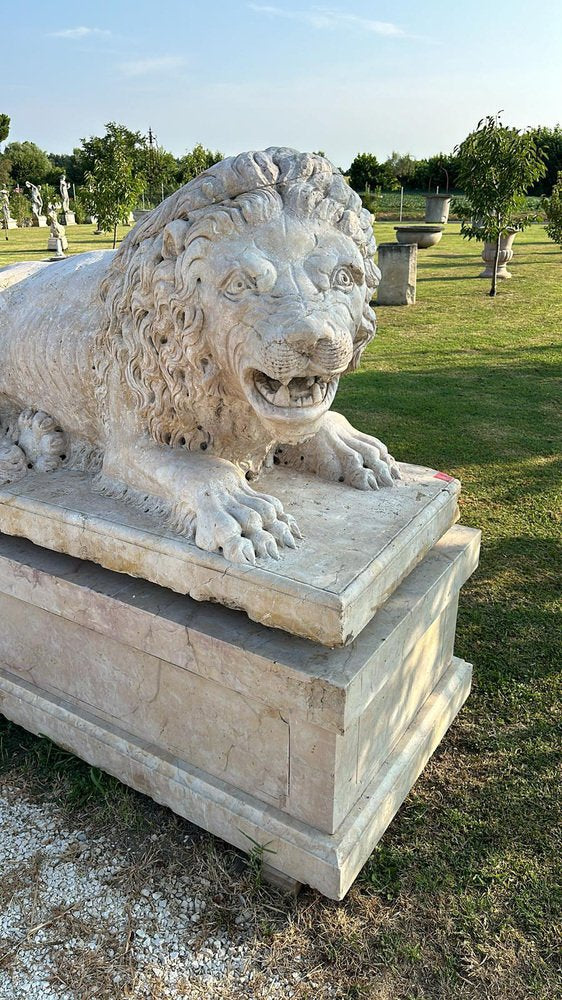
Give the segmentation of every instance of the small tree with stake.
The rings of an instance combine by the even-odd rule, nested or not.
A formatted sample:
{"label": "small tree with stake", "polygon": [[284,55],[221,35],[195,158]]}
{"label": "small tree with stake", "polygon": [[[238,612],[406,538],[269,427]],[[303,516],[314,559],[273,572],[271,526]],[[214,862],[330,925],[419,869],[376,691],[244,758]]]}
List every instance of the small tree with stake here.
{"label": "small tree with stake", "polygon": [[501,112],[493,116],[488,116],[480,121],[477,127],[455,150],[458,155],[458,180],[470,205],[473,221],[462,223],[461,234],[469,239],[475,238],[495,243],[495,249],[490,296],[496,296],[498,262],[501,238],[514,223],[521,229],[526,224],[524,219],[516,220],[521,208],[522,199],[529,187],[545,173],[545,166],[540,157],[532,132],[503,126],[500,119]]}
{"label": "small tree with stake", "polygon": [[102,137],[95,137],[83,142],[85,153],[91,165],[85,176],[87,191],[85,198],[89,212],[97,218],[99,231],[113,231],[113,246],[115,249],[118,224],[126,221],[129,214],[136,205],[145,187],[146,181],[144,175],[138,168],[139,154],[144,145],[144,138],[138,133],[133,133],[124,127],[110,122],[106,127],[106,135]]}

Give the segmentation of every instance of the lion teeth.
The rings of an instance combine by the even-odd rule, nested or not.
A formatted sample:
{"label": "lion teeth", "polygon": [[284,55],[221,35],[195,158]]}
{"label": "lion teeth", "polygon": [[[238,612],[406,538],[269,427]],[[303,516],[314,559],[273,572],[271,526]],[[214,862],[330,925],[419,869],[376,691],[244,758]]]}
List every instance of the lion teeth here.
{"label": "lion teeth", "polygon": [[282,385],[276,392],[272,401],[278,406],[286,406],[290,405],[291,401],[291,394],[288,386]]}
{"label": "lion teeth", "polygon": [[318,382],[314,382],[312,389],[312,398],[314,403],[319,403],[322,401],[324,393],[322,388]]}

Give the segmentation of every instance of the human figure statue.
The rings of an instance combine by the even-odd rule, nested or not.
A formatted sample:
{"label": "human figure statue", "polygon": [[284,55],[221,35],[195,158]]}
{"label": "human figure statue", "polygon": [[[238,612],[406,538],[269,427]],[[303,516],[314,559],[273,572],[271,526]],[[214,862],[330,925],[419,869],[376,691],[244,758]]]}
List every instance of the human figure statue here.
{"label": "human figure statue", "polygon": [[[60,240],[62,252],[68,248],[68,243],[64,226],[59,223],[58,218],[58,211],[61,206],[49,202],[47,214],[50,222],[50,232],[51,240],[55,243]],[[52,246],[50,240],[48,249],[56,249],[56,246]]]}
{"label": "human figure statue", "polygon": [[31,190],[32,207],[32,211],[39,221],[42,214],[43,204],[43,199],[41,195],[41,185],[35,185],[28,181],[26,181],[25,186]]}
{"label": "human figure statue", "polygon": [[62,205],[62,210],[65,215],[69,212],[70,208],[69,201],[69,190],[70,186],[66,179],[64,173],[60,178],[60,189]]}
{"label": "human figure statue", "polygon": [[11,215],[10,216],[9,194],[7,189],[0,189],[0,195],[2,200],[1,204],[2,210],[2,227],[6,232],[5,240],[8,240],[8,234],[7,232],[10,227]]}
{"label": "human figure statue", "polygon": [[2,198],[2,208],[3,226],[6,230],[11,217],[10,215],[9,194],[7,189],[0,189],[0,195]]}

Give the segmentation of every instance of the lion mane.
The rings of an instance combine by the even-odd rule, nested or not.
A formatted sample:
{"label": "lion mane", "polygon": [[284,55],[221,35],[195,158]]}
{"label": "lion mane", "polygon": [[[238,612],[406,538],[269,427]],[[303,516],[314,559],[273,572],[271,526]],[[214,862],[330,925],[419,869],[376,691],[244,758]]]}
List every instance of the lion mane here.
{"label": "lion mane", "polygon": [[104,359],[97,368],[98,392],[103,395],[109,367],[117,361],[149,432],[157,442],[194,449],[212,444],[214,428],[200,424],[198,402],[210,396],[226,401],[220,367],[213,356],[213,339],[221,334],[208,329],[198,300],[196,266],[213,243],[233,233],[242,233],[287,211],[303,216],[324,220],[353,240],[364,260],[367,289],[361,323],[355,337],[353,358],[348,370],[356,368],[363,349],[375,333],[375,315],[369,304],[380,275],[373,261],[376,248],[371,217],[342,176],[324,157],[283,148],[270,148],[262,152],[250,152],[223,160],[175,192],[135,226],[117,251],[101,289],[107,320],[99,339],[97,356]]}

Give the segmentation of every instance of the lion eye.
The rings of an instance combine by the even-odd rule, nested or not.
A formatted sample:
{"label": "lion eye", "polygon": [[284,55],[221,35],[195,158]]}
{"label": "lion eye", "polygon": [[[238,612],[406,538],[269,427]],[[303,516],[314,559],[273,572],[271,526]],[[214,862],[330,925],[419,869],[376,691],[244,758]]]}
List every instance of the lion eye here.
{"label": "lion eye", "polygon": [[334,271],[332,278],[332,286],[343,289],[350,289],[354,283],[352,275],[348,267],[342,266]]}
{"label": "lion eye", "polygon": [[240,272],[238,272],[231,276],[224,287],[225,294],[230,297],[236,297],[240,295],[246,290],[255,288],[255,280],[250,277],[250,276]]}

